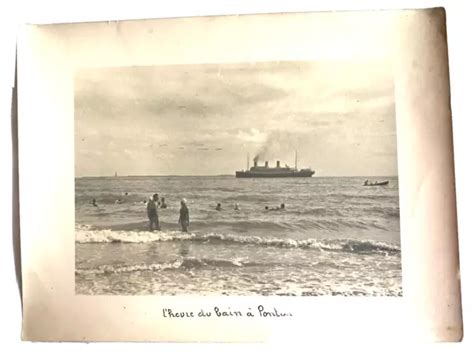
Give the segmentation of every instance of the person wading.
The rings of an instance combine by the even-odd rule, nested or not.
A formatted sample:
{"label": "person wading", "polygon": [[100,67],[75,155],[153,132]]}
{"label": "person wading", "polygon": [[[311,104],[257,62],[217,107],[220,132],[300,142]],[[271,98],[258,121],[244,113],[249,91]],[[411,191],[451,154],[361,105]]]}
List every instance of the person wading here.
{"label": "person wading", "polygon": [[154,231],[155,229],[159,231],[160,229],[158,213],[158,205],[159,195],[155,193],[152,198],[148,201],[147,208],[147,213],[149,220],[149,225],[150,231]]}
{"label": "person wading", "polygon": [[186,204],[186,199],[182,199],[181,201],[180,218],[179,216],[178,224],[181,224],[182,230],[182,232],[188,232],[189,220],[189,211]]}

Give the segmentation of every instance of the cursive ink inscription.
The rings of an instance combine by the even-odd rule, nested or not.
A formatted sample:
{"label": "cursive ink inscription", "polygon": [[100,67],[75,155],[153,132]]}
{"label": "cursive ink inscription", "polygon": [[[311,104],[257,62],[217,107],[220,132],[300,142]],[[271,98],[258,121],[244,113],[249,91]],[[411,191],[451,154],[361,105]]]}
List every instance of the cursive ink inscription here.
{"label": "cursive ink inscription", "polygon": [[270,308],[266,308],[262,305],[258,305],[255,310],[251,307],[245,312],[227,307],[226,308],[214,306],[212,310],[205,310],[201,308],[199,311],[180,311],[167,308],[162,309],[162,314],[164,318],[208,318],[212,317],[225,318],[237,318],[242,317],[253,318],[257,317],[264,318],[270,318],[293,317],[292,313],[287,312],[283,312],[274,307]]}
{"label": "cursive ink inscription", "polygon": [[241,311],[235,310],[231,310],[229,307],[227,310],[223,310],[218,307],[214,307],[214,311],[216,316],[219,317],[242,317],[243,315]]}
{"label": "cursive ink inscription", "polygon": [[163,317],[168,318],[194,318],[194,312],[178,312],[174,311],[171,309],[163,309]]}
{"label": "cursive ink inscription", "polygon": [[260,317],[285,317],[292,316],[292,314],[290,313],[279,312],[276,308],[274,308],[271,310],[266,310],[263,305],[259,305],[257,308]]}

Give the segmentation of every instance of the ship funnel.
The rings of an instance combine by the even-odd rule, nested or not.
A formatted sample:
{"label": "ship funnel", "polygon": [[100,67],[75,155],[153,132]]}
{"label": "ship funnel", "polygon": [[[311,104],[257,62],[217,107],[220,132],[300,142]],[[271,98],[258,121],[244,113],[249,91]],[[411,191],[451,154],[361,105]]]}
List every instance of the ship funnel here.
{"label": "ship funnel", "polygon": [[268,168],[268,161],[265,161],[265,167]]}
{"label": "ship funnel", "polygon": [[258,161],[256,160],[254,160],[254,167],[257,167]]}
{"label": "ship funnel", "polygon": [[276,167],[279,168],[280,168],[280,161],[277,161],[276,163]]}

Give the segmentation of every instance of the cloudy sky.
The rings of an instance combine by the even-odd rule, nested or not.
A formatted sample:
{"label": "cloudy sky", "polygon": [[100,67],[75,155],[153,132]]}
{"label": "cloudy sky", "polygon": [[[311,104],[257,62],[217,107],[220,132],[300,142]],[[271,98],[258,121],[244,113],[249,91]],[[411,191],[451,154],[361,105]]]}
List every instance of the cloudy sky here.
{"label": "cloudy sky", "polygon": [[334,61],[292,62],[125,67],[82,70],[77,73],[75,81],[75,146],[76,176],[109,176],[116,172],[120,175],[204,175],[231,174],[246,167],[247,152],[251,158],[258,154],[262,160],[277,161],[293,165],[295,149],[299,151],[298,167],[312,167],[321,176],[362,175],[397,175],[394,91],[390,67],[383,61]]}

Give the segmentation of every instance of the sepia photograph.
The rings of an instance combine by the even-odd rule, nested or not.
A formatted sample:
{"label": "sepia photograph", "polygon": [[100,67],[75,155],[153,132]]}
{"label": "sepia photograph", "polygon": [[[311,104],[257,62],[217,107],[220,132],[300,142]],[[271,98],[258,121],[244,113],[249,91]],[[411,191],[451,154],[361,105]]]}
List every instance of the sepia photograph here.
{"label": "sepia photograph", "polygon": [[75,189],[75,294],[80,295],[144,295],[315,296],[402,296],[400,221],[394,86],[391,68],[387,60],[374,58],[362,60],[277,61],[85,68],[76,71],[74,78]]}
{"label": "sepia photograph", "polygon": [[21,231],[22,339],[30,341],[286,342],[331,343],[338,340],[385,343],[389,341],[459,341],[463,334],[458,249],[446,21],[444,9],[291,13],[155,18],[24,26],[18,39],[18,211]]}

